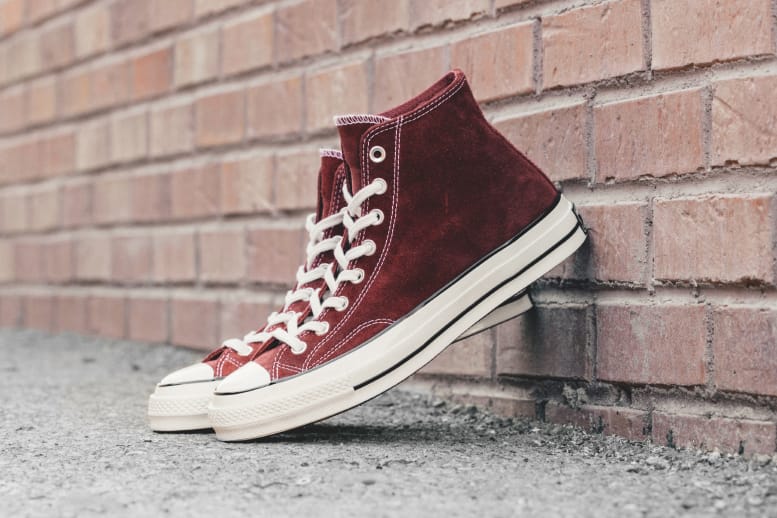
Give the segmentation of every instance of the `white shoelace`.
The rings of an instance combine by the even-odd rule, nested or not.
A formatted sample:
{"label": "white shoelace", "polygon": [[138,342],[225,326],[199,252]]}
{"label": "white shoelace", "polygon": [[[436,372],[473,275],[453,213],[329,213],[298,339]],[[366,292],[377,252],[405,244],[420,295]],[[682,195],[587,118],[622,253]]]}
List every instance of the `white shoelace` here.
{"label": "white shoelace", "polygon": [[[337,236],[324,239],[325,232],[343,223],[344,216],[342,211],[315,222],[316,214],[311,214],[307,217],[305,225],[309,238],[306,248],[306,263],[299,267],[296,274],[296,289],[288,291],[285,296],[283,310],[279,312],[274,312],[270,314],[262,331],[251,331],[242,338],[234,338],[223,341],[222,346],[230,348],[242,356],[249,356],[252,352],[251,343],[263,342],[274,336],[280,339],[287,333],[285,329],[297,329],[297,322],[299,318],[299,313],[288,309],[293,304],[300,301],[307,302],[312,296],[315,290],[302,286],[324,278],[326,274],[331,268],[330,263],[324,263],[312,268],[317,257],[323,253],[336,250],[343,237]],[[277,329],[268,332],[263,330],[279,325]]]}
{"label": "white shoelace", "polygon": [[[317,279],[324,278],[326,289],[304,288],[296,292],[302,292],[294,297],[304,297],[297,300],[308,300],[312,316],[299,326],[297,316],[280,320],[283,313],[277,316],[277,322],[282,324],[271,331],[246,335],[250,341],[244,337],[243,342],[262,341],[272,337],[288,345],[294,354],[303,354],[308,344],[297,336],[306,331],[311,331],[320,336],[329,331],[329,324],[318,320],[319,315],[327,308],[332,308],[339,312],[347,309],[349,301],[347,297],[334,295],[342,282],[349,282],[357,284],[363,281],[365,273],[361,268],[349,269],[350,261],[375,253],[376,246],[373,240],[367,240],[345,251],[342,245],[342,237],[331,238],[337,242],[333,249],[337,266],[330,264],[322,265],[314,270],[324,270]],[[378,178],[353,195],[343,185],[343,194],[347,205],[340,213],[341,220],[347,231],[349,244],[357,238],[361,231],[368,227],[381,224],[385,218],[381,210],[374,209],[364,216],[361,215],[361,205],[373,195],[386,193],[387,185],[383,179]]]}

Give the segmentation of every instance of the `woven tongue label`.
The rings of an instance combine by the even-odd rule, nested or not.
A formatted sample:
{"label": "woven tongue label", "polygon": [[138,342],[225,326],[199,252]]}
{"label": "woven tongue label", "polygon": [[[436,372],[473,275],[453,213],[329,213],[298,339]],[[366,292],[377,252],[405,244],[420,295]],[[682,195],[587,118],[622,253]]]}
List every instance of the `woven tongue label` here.
{"label": "woven tongue label", "polygon": [[335,116],[334,119],[336,126],[343,126],[353,124],[376,124],[391,120],[387,117],[378,115],[366,114],[347,114],[345,115]]}

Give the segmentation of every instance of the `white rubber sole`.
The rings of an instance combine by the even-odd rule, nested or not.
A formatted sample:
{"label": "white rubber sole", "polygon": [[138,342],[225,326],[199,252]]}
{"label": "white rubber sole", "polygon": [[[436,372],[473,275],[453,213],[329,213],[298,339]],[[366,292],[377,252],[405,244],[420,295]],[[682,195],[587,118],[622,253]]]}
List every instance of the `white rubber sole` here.
{"label": "white rubber sole", "polygon": [[401,382],[428,363],[458,337],[512,296],[525,290],[529,285],[573,253],[585,241],[586,235],[569,201],[561,197],[555,208],[519,237],[492,254],[436,296],[373,339],[332,361],[304,373],[255,390],[233,394],[214,394],[208,407],[208,416],[218,439],[228,441],[247,440],[275,434],[324,419],[356,406],[382,393]]}
{"label": "white rubber sole", "polygon": [[534,306],[528,293],[523,293],[510,299],[492,311],[482,319],[468,329],[457,338],[454,343],[489,329],[507,321],[517,317],[529,310]]}
{"label": "white rubber sole", "polygon": [[153,394],[149,396],[147,417],[149,426],[152,430],[161,432],[198,430],[211,428],[207,413],[207,408],[214,391],[220,380],[164,386],[157,386]]}

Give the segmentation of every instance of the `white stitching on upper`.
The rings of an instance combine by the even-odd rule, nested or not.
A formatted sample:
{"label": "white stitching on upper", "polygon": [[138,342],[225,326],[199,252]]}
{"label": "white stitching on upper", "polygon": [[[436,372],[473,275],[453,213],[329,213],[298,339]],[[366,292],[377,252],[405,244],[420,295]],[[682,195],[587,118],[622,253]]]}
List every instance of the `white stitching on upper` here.
{"label": "white stitching on upper", "polygon": [[[328,350],[320,359],[320,363],[322,363],[335,353],[341,345],[367,327],[378,324],[392,324],[394,321],[390,319],[374,319],[365,322],[359,325],[346,336]],[[306,361],[303,365],[306,369],[308,362],[307,357]],[[313,357],[312,353],[308,358]]]}
{"label": "white stitching on upper", "polygon": [[328,148],[319,148],[319,157],[325,157],[335,158],[343,161],[343,153],[339,150]]}
{"label": "white stitching on upper", "polygon": [[346,114],[344,115],[336,116],[333,118],[336,126],[343,126],[352,124],[367,123],[377,124],[388,121],[391,119],[382,115],[362,114]]}

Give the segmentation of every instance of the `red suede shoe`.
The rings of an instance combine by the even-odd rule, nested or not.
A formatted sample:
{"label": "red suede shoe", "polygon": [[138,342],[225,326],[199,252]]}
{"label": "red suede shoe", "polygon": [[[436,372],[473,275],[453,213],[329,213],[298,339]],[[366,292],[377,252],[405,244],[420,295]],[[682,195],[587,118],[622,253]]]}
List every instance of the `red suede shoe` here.
{"label": "red suede shoe", "polygon": [[359,115],[340,118],[339,129],[349,181],[344,194],[347,204],[344,214],[345,237],[334,251],[336,262],[324,275],[326,288],[310,296],[311,316],[286,334],[276,346],[254,353],[253,359],[219,383],[209,406],[209,418],[219,440],[244,440],[270,435],[330,417],[384,392],[417,371],[478,321],[573,253],[585,241],[585,231],[570,202],[560,195],[544,174],[508,142],[484,118],[461,71],[453,71],[416,98],[380,116]]}
{"label": "red suede shoe", "polygon": [[270,315],[265,327],[248,334],[242,339],[231,339],[205,357],[203,361],[176,371],[163,378],[149,398],[148,409],[148,421],[151,428],[157,431],[179,431],[211,428],[207,416],[207,405],[219,381],[250,360],[253,354],[265,348],[274,340],[273,333],[285,334],[287,326],[293,328],[309,311],[308,300],[310,294],[325,287],[324,274],[329,271],[328,266],[334,259],[333,251],[341,239],[343,231],[341,210],[345,204],[341,191],[346,180],[341,151],[322,149],[318,185],[318,204],[316,213],[309,215],[306,224],[309,235],[306,263],[297,271],[295,288],[287,293],[283,309]]}

